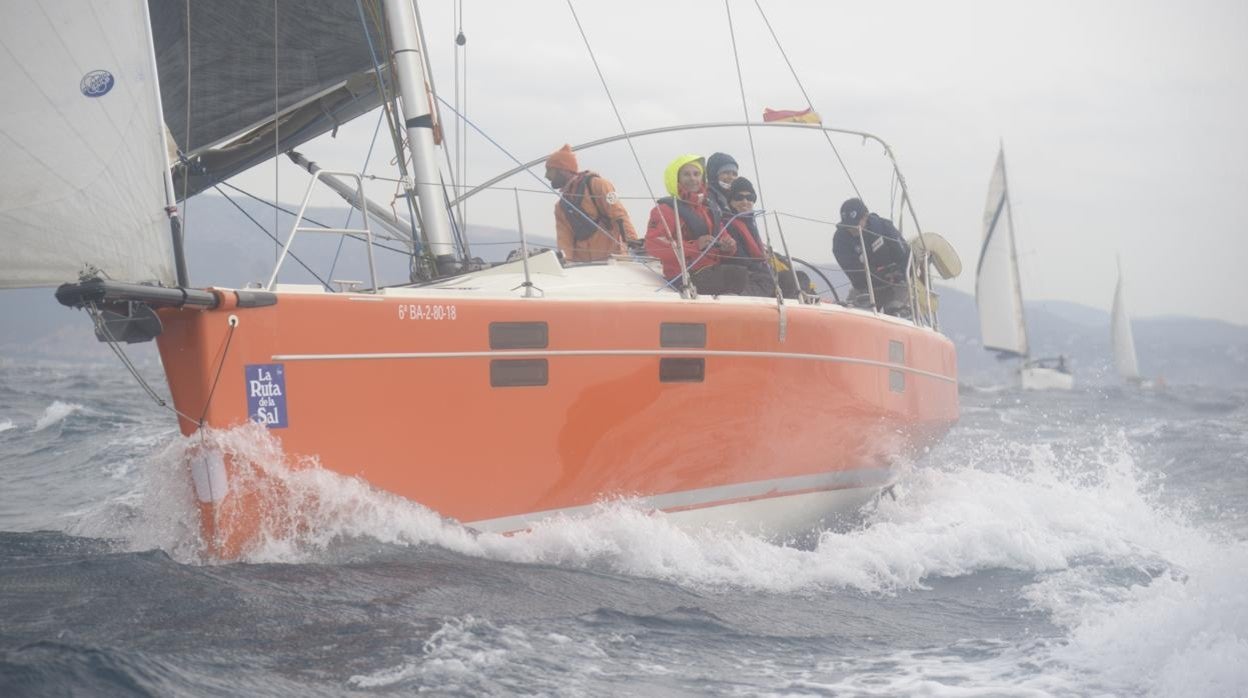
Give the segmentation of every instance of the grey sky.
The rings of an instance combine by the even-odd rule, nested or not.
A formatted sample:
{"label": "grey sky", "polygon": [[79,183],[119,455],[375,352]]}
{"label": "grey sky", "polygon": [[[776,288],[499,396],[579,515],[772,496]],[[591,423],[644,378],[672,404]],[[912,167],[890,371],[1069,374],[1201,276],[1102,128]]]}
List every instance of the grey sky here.
{"label": "grey sky", "polygon": [[[874,132],[894,147],[924,229],[945,234],[959,251],[968,270],[954,285],[971,292],[986,190],[999,141],[1004,141],[1027,299],[1063,299],[1107,309],[1113,294],[1115,255],[1121,253],[1131,309],[1135,315],[1184,314],[1248,323],[1248,307],[1240,279],[1248,259],[1248,128],[1248,4],[1233,2],[771,2],[762,4],[825,124]],[[565,1],[486,2],[464,2],[469,118],[523,161],[559,147],[620,132]],[[743,118],[723,1],[600,3],[574,2],[628,129]],[[815,134],[756,133],[760,171],[755,173],[743,129],[658,137],[635,142],[651,188],[660,193],[665,163],[682,152],[729,152],[741,162],[742,173],[761,185],[768,209],[831,220],[852,190],[826,142]],[[764,107],[800,110],[805,102],[751,1],[731,0],[750,116],[758,120]],[[888,213],[890,184],[878,147],[843,137],[835,141],[870,207]],[[301,150],[327,167],[360,169],[377,117],[367,116]],[[438,88],[452,102],[452,2],[421,4]],[[626,146],[619,144],[580,154],[581,166],[604,173],[626,195],[645,197],[648,191]],[[811,260],[831,260],[829,228],[782,218],[793,253]],[[470,206],[469,222],[515,227],[515,204],[510,191],[482,195]],[[512,164],[480,136],[470,134],[468,183],[480,182]],[[525,229],[550,231],[551,196],[524,194]],[[234,180],[258,195],[272,196],[275,168],[269,163]],[[281,165],[281,199],[298,201],[307,179],[290,165]],[[628,204],[641,233],[650,203],[641,198]],[[383,137],[370,172],[394,155]],[[533,178],[515,178],[506,185],[536,189]]]}

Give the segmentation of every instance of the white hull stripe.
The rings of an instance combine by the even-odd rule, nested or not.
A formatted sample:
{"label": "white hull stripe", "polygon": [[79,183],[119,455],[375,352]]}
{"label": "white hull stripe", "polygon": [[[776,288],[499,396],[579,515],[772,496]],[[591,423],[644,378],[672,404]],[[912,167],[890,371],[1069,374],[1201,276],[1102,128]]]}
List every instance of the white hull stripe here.
{"label": "white hull stripe", "polygon": [[[894,481],[894,474],[889,468],[875,468],[833,472],[757,481],[675,492],[633,499],[648,510],[675,511],[716,506],[750,499],[775,498],[815,491],[883,488]],[[470,527],[489,532],[504,532],[525,529],[537,520],[559,516],[576,517],[591,514],[597,505],[583,505],[572,507],[539,511],[465,523]]]}
{"label": "white hull stripe", "polygon": [[682,349],[622,349],[618,350],[506,350],[463,352],[375,353],[345,354],[277,354],[270,357],[274,361],[316,361],[480,358],[609,356],[648,356],[671,357],[679,356],[708,357],[716,356],[800,360],[856,364],[898,370],[956,384],[955,378],[894,363],[857,358],[814,354],[782,352]]}

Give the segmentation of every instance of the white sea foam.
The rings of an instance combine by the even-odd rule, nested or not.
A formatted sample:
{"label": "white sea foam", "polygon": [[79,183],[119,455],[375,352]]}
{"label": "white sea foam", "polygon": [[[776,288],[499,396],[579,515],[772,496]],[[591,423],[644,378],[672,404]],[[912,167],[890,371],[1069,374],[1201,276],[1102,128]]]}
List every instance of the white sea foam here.
{"label": "white sea foam", "polygon": [[[977,662],[963,686],[993,686],[1004,695],[1070,691],[1096,684],[1108,691],[1152,691],[1160,695],[1217,695],[1229,687],[1248,685],[1248,616],[1248,602],[1239,577],[1248,566],[1248,543],[1229,543],[1158,503],[1159,482],[1136,466],[1126,433],[1104,433],[1091,446],[1053,446],[986,440],[971,450],[958,449],[957,462],[938,462],[916,469],[899,485],[897,500],[883,499],[866,513],[861,527],[821,533],[812,548],[799,549],[730,530],[689,532],[626,501],[605,502],[588,518],[547,520],[521,535],[477,535],[419,505],[374,490],[361,481],[327,472],[313,463],[285,464],[276,440],[260,426],[206,434],[206,443],[227,450],[278,487],[274,495],[287,504],[267,512],[264,541],[245,556],[250,562],[301,562],[313,560],[340,538],[366,538],[397,545],[432,544],[467,555],[510,562],[560,565],[664,580],[695,588],[743,588],[775,593],[809,593],[846,588],[877,595],[924,588],[935,579],[1005,568],[1038,575],[1025,594],[1032,605],[1069,634],[1067,642]],[[195,497],[181,464],[186,450],[200,441],[179,439],[148,465],[141,514],[124,520],[124,535],[137,550],[159,547],[185,562],[200,559]],[[454,684],[452,673],[507,649],[506,642],[475,653],[451,636],[485,631],[472,623],[447,627],[441,653],[352,678],[354,686],[369,687],[436,678]],[[892,679],[874,685],[937,695],[975,695],[974,691],[949,688],[935,678],[955,670],[958,657],[913,659]],[[1049,667],[1044,681],[1020,678],[1018,666],[1042,661]],[[867,690],[848,679],[832,683],[850,692]]]}
{"label": "white sea foam", "polygon": [[36,422],[31,431],[38,432],[63,421],[72,414],[84,410],[83,406],[79,404],[62,402],[58,400],[50,404],[45,410],[43,414]]}
{"label": "white sea foam", "polygon": [[10,430],[15,428],[15,424],[9,419],[0,420],[0,433]]}
{"label": "white sea foam", "polygon": [[[423,687],[434,687],[442,693],[502,694],[520,691],[542,694],[555,693],[570,695],[588,693],[586,679],[602,672],[598,664],[609,656],[590,638],[583,637],[577,642],[557,633],[531,632],[512,624],[494,624],[487,620],[468,617],[448,619],[424,644],[420,656],[399,665],[351,677],[347,683],[359,688],[380,688],[406,684]],[[559,666],[562,670],[552,674],[547,668]]]}

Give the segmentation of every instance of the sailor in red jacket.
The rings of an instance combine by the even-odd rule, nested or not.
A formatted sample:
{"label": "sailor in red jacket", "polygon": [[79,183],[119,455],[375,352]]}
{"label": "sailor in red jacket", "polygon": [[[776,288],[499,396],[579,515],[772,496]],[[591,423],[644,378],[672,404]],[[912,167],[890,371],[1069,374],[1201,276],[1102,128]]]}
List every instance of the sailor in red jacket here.
{"label": "sailor in red jacket", "polygon": [[[671,162],[665,170],[665,184],[670,196],[658,200],[649,217],[645,242],[646,252],[662,261],[665,277],[679,287],[681,283],[681,263],[679,251],[683,250],[684,261],[688,268],[693,286],[702,294],[742,294],[748,282],[748,273],[743,267],[720,264],[724,259],[737,253],[736,241],[724,229],[706,202],[706,186],[703,174],[703,159],[695,155],[682,155]],[[679,245],[677,233],[677,215],[679,215],[679,231],[683,246]]]}

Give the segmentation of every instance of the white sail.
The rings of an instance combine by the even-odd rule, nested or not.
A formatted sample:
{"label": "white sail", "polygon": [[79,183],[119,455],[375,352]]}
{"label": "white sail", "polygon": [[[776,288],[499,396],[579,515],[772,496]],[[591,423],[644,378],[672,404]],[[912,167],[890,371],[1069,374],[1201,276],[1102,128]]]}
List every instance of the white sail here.
{"label": "white sail", "polygon": [[1111,340],[1115,366],[1120,376],[1129,380],[1139,379],[1140,375],[1130,320],[1126,307],[1124,293],[1123,276],[1119,265],[1119,274],[1113,300],[1111,323]]}
{"label": "white sail", "polygon": [[54,2],[0,0],[0,155],[0,239],[0,288],[53,285],[76,280],[83,268],[94,267],[116,280],[174,282],[172,246],[165,208],[168,164],[148,23],[146,0],[58,0]]}
{"label": "white sail", "polygon": [[979,312],[982,341],[985,348],[1027,357],[1029,349],[1023,311],[1023,306],[1003,153],[1001,149],[990,182],[984,218],[983,234],[976,281],[976,299]]}

